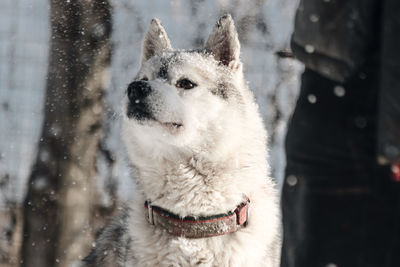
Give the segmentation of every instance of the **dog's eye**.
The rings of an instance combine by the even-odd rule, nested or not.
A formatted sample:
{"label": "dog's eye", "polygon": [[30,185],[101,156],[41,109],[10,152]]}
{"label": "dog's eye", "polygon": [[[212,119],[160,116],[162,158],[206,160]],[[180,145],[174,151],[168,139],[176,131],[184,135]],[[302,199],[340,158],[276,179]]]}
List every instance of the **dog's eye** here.
{"label": "dog's eye", "polygon": [[197,86],[198,85],[193,82],[185,78],[178,80],[176,84],[176,87],[185,89],[186,90],[191,89]]}
{"label": "dog's eye", "polygon": [[139,80],[143,81],[148,81],[148,79],[145,75],[142,79]]}

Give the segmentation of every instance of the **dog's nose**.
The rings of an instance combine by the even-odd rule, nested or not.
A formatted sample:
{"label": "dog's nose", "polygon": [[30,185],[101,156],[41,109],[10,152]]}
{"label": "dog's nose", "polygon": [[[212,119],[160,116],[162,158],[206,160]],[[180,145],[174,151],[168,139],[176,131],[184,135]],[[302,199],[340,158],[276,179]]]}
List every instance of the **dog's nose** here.
{"label": "dog's nose", "polygon": [[147,82],[143,81],[135,81],[130,84],[129,85],[127,89],[127,93],[129,100],[133,103],[139,103],[139,101],[143,99],[149,95],[151,91],[151,87],[150,86]]}

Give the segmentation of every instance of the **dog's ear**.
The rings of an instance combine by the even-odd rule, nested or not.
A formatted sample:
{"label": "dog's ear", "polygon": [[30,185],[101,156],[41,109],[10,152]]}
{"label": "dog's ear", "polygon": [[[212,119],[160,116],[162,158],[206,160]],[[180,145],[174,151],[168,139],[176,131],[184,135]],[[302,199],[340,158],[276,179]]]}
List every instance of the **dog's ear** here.
{"label": "dog's ear", "polygon": [[160,19],[154,18],[151,22],[143,42],[142,53],[142,61],[141,59],[142,64],[150,58],[156,54],[164,51],[168,51],[173,50],[165,30],[162,25]]}
{"label": "dog's ear", "polygon": [[240,45],[237,32],[231,15],[227,14],[219,19],[213,29],[207,41],[205,46],[206,50],[212,54],[216,60],[234,70],[238,69],[241,65],[240,60]]}

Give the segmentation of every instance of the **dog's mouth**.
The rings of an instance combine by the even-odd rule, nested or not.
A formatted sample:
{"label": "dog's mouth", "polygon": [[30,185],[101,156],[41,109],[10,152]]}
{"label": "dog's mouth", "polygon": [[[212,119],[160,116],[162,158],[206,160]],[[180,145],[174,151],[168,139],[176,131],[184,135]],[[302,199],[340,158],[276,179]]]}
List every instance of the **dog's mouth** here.
{"label": "dog's mouth", "polygon": [[170,132],[172,133],[176,133],[179,131],[183,130],[184,126],[183,123],[177,122],[163,122],[158,120],[152,116],[144,118],[139,119],[135,118],[134,118],[138,123],[142,125],[155,126],[161,126],[161,128],[165,129]]}
{"label": "dog's mouth", "polygon": [[176,129],[183,128],[183,124],[181,123],[171,122],[167,122],[165,123],[159,122],[163,125],[167,127]]}
{"label": "dog's mouth", "polygon": [[129,104],[131,105],[128,105],[127,113],[127,117],[136,121],[140,124],[153,126],[154,125],[158,125],[165,129],[166,129],[170,132],[175,133],[183,129],[184,127],[183,123],[179,122],[171,121],[166,121],[168,122],[161,121],[154,116],[148,107],[147,104],[143,103],[139,104],[136,103],[135,105]]}
{"label": "dog's mouth", "polygon": [[164,129],[173,134],[175,134],[179,132],[184,128],[182,123],[174,122],[161,122],[157,120],[153,120],[155,123],[159,125]]}

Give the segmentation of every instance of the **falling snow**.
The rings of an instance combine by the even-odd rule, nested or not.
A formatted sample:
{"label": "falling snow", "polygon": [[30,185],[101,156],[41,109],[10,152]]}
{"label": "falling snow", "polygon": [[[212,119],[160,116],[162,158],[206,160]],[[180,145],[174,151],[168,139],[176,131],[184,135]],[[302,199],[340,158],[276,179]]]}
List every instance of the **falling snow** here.
{"label": "falling snow", "polygon": [[[242,23],[242,47],[241,56],[250,88],[254,91],[260,109],[271,139],[270,147],[271,155],[269,159],[274,175],[280,183],[283,177],[284,158],[283,147],[286,123],[294,106],[302,66],[292,59],[280,59],[275,55],[275,51],[288,49],[294,13],[297,4],[296,0],[276,0],[262,1],[261,7],[258,1],[203,1],[202,8],[192,9],[192,1],[138,1],[123,0],[114,2],[113,49],[110,73],[110,77],[97,77],[109,81],[106,96],[106,108],[94,105],[91,109],[92,115],[104,114],[107,126],[103,144],[111,153],[114,164],[111,168],[99,155],[99,163],[96,189],[82,186],[74,181],[71,183],[80,190],[90,193],[94,190],[99,190],[99,201],[106,206],[111,202],[106,193],[112,179],[116,184],[116,194],[123,200],[128,199],[130,190],[135,186],[130,178],[131,172],[125,160],[126,156],[119,137],[121,105],[126,86],[132,79],[140,61],[139,54],[144,29],[151,18],[157,17],[161,19],[176,47],[188,48],[203,43],[212,26],[209,22],[215,20],[221,12],[231,12],[238,24]],[[6,201],[22,203],[26,191],[27,179],[36,153],[37,143],[45,141],[40,138],[43,119],[43,107],[47,104],[54,113],[56,107],[53,102],[44,103],[49,43],[49,5],[47,0],[38,0],[26,5],[24,1],[6,0],[0,11],[0,32],[8,38],[0,38],[0,73],[1,77],[0,82],[0,137],[3,141],[0,145],[0,177],[11,177],[5,191],[0,191],[0,213]],[[79,29],[79,34],[101,40],[106,32],[104,25],[100,23],[89,29]],[[50,147],[40,151],[38,156],[43,163],[52,164],[54,155]],[[45,128],[52,137],[60,137],[64,128],[56,123]],[[40,190],[48,187],[45,176],[36,178],[33,185]],[[75,60],[88,63],[91,59],[85,55]],[[314,53],[314,46],[305,46],[307,53]],[[317,22],[320,18],[314,13],[309,20]],[[55,198],[58,193],[48,189],[51,197]],[[60,154],[61,159],[69,161],[68,155]],[[316,103],[316,97],[309,96],[310,103]],[[73,1],[65,0],[66,4],[73,5]],[[39,226],[44,232],[48,226]],[[35,203],[29,202],[30,207],[35,207]],[[251,17],[250,23],[245,21],[247,17]],[[359,119],[355,124],[363,126]],[[61,88],[67,88],[68,84],[63,84]],[[58,257],[55,262],[60,263]],[[60,59],[60,63],[66,62]]]}
{"label": "falling snow", "polygon": [[337,97],[341,97],[345,96],[346,92],[345,88],[343,86],[339,85],[338,85],[334,87],[334,93]]}
{"label": "falling snow", "polygon": [[313,94],[309,94],[307,97],[307,98],[309,102],[309,103],[314,104],[317,102],[317,97]]}
{"label": "falling snow", "polygon": [[305,50],[306,52],[312,54],[310,53],[314,53],[315,49],[314,46],[308,44],[306,45],[305,46]]}

